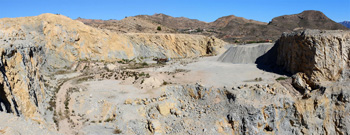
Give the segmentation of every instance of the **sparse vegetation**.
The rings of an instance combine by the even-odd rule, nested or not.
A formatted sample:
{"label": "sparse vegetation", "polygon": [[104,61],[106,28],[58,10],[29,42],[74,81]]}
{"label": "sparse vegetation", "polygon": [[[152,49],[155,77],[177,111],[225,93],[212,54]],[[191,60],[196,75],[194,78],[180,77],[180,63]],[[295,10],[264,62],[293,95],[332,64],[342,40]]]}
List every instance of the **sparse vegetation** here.
{"label": "sparse vegetation", "polygon": [[135,59],[130,59],[132,60],[127,59],[123,59],[116,62],[119,62],[117,63],[124,64],[129,64],[131,62],[135,62]]}
{"label": "sparse vegetation", "polygon": [[183,69],[175,69],[174,73],[175,71],[175,73],[184,72],[189,72],[191,70]]}
{"label": "sparse vegetation", "polygon": [[104,121],[105,122],[110,122],[115,121],[115,118],[109,118]]}
{"label": "sparse vegetation", "polygon": [[123,132],[117,127],[116,127],[113,132],[115,134],[121,134]]}
{"label": "sparse vegetation", "polygon": [[277,81],[289,79],[286,77],[277,77],[279,78],[275,79]]}
{"label": "sparse vegetation", "polygon": [[85,82],[89,80],[95,78],[92,76],[87,76],[89,77],[84,77],[77,80],[77,83],[80,83]]}
{"label": "sparse vegetation", "polygon": [[256,41],[246,41],[247,44],[258,43],[269,43],[271,41],[269,40],[258,40]]}
{"label": "sparse vegetation", "polygon": [[145,62],[141,63],[131,63],[128,65],[120,68],[123,69],[138,69],[143,68],[156,67],[161,65],[163,64],[156,64],[152,63],[154,64],[149,64]]}
{"label": "sparse vegetation", "polygon": [[163,81],[162,85],[166,85],[171,84],[171,82]]}
{"label": "sparse vegetation", "polygon": [[199,32],[203,32],[203,29],[197,28],[196,31]]}
{"label": "sparse vegetation", "polygon": [[71,73],[69,71],[65,70],[58,70],[55,74],[57,75]]}
{"label": "sparse vegetation", "polygon": [[148,63],[144,62],[140,65],[144,66],[148,66]]}
{"label": "sparse vegetation", "polygon": [[157,29],[159,31],[163,30],[162,29],[161,26],[158,26]]}
{"label": "sparse vegetation", "polygon": [[262,78],[260,76],[259,78],[255,78],[255,81],[262,81]]}

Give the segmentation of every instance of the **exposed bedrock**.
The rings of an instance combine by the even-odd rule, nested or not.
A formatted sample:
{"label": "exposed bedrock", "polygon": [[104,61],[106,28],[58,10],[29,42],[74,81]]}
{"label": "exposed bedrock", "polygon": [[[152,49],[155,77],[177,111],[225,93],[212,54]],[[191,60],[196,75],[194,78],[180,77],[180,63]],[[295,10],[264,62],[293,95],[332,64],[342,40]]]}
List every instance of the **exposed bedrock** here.
{"label": "exposed bedrock", "polygon": [[[119,124],[119,128],[127,133],[144,133],[146,132],[168,134],[233,134],[286,134],[291,135],[314,134],[345,134],[349,132],[350,121],[347,119],[349,116],[349,91],[345,91],[350,87],[344,85],[342,88],[335,86],[330,86],[328,91],[322,95],[319,90],[311,92],[312,98],[304,99],[295,96],[291,90],[286,88],[280,84],[276,83],[265,86],[261,85],[248,85],[230,88],[209,88],[199,85],[171,86],[167,87],[166,94],[157,102],[152,102],[145,105],[141,102],[150,100],[148,99],[139,99],[122,106],[130,108],[135,104],[139,102],[138,108],[142,108],[141,117],[136,122],[132,121],[124,121]],[[139,127],[144,127],[148,124],[149,131]],[[126,124],[134,122],[138,124]]]}
{"label": "exposed bedrock", "polygon": [[302,81],[306,83],[303,87],[309,89],[313,88],[317,88],[320,82],[327,81],[337,81],[342,78],[342,76],[346,74],[349,67],[350,35],[350,31],[343,31],[339,30],[335,31],[327,30],[328,31],[320,30],[306,30],[290,33],[284,33],[281,37],[276,44],[277,47],[276,64],[281,67],[289,73],[296,74],[293,78],[298,82],[297,80]]}

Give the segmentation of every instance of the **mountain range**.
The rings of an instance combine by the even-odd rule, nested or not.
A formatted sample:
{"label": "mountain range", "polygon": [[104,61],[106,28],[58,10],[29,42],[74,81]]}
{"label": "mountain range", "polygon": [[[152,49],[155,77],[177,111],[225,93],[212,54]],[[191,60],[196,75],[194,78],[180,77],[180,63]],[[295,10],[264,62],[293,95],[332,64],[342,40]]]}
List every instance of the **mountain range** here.
{"label": "mountain range", "polygon": [[269,23],[246,19],[245,18],[232,15],[221,17],[214,21],[209,23],[195,19],[191,19],[184,17],[173,17],[165,14],[141,15],[127,17],[121,20],[99,20],[78,18],[78,20],[88,25],[121,33],[182,33],[197,34],[209,36],[215,36],[228,42],[233,43],[245,42],[274,41],[278,39],[283,32],[289,32],[294,30],[303,29],[339,30],[347,30],[348,28],[332,20],[320,11],[311,10],[307,10],[297,14],[289,15],[285,15],[273,18]]}

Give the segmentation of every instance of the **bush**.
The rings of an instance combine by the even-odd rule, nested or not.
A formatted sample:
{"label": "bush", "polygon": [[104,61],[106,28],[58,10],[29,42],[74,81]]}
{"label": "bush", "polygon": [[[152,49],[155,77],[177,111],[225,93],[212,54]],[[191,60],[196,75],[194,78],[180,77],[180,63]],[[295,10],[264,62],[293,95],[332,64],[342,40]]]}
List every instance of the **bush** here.
{"label": "bush", "polygon": [[121,134],[123,132],[117,127],[116,127],[113,133],[116,134]]}
{"label": "bush", "polygon": [[197,28],[196,31],[199,32],[203,32],[203,30],[199,28]]}
{"label": "bush", "polygon": [[164,85],[173,84],[170,82],[163,81],[162,85]]}
{"label": "bush", "polygon": [[161,31],[162,30],[160,26],[158,26],[157,29],[159,31]]}
{"label": "bush", "polygon": [[274,80],[278,81],[281,80],[286,80],[288,78],[286,77],[280,77]]}
{"label": "bush", "polygon": [[144,62],[143,61],[142,66],[148,66],[148,63]]}

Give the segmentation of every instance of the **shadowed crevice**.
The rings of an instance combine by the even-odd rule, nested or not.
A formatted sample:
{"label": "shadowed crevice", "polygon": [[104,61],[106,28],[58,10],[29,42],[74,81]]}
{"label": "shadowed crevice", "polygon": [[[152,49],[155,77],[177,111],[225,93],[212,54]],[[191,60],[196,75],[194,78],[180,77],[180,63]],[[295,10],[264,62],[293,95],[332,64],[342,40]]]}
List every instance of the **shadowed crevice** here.
{"label": "shadowed crevice", "polygon": [[267,72],[270,72],[275,73],[281,75],[292,76],[292,74],[285,71],[282,67],[277,65],[277,50],[280,45],[279,46],[278,41],[276,41],[275,45],[268,51],[264,54],[256,59],[255,64],[257,64],[257,68],[258,68]]}
{"label": "shadowed crevice", "polygon": [[6,96],[6,94],[4,90],[4,84],[2,83],[0,83],[0,111],[10,113],[12,113],[11,109],[11,105]]}

